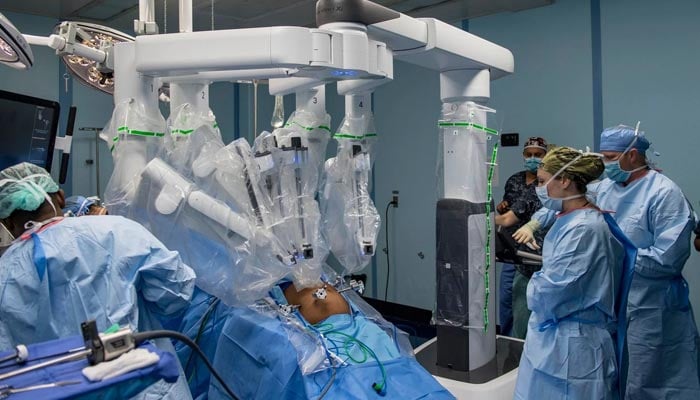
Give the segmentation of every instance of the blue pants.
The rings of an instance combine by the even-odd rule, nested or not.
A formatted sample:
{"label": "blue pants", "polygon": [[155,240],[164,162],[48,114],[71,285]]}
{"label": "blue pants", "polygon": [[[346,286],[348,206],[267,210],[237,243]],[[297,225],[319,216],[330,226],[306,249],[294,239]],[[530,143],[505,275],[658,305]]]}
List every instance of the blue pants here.
{"label": "blue pants", "polygon": [[499,322],[501,335],[510,335],[513,325],[512,295],[513,281],[515,273],[515,269],[513,264],[503,263],[499,283]]}

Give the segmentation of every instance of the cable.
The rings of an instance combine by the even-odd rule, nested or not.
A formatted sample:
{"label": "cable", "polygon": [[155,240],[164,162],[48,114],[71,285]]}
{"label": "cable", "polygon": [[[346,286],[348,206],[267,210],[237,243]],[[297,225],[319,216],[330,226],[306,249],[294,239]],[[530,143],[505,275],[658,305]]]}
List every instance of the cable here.
{"label": "cable", "polygon": [[332,374],[330,379],[319,396],[318,399],[319,400],[323,399],[332,385],[336,376],[336,367],[331,367],[332,371]]}
{"label": "cable", "polygon": [[[372,389],[378,394],[383,396],[386,392],[387,379],[386,372],[382,363],[374,351],[363,342],[353,336],[342,332],[332,330],[325,333],[326,338],[331,341],[334,341],[328,335],[337,335],[345,338],[346,340],[343,346],[349,359],[358,364],[364,363],[367,359],[367,355],[371,356],[377,363],[380,369],[382,376],[381,383],[373,382]],[[352,343],[356,343],[362,352],[364,359],[360,360],[355,359],[350,353],[351,351],[349,348]]]}
{"label": "cable", "polygon": [[[198,346],[199,342],[209,318],[214,311],[220,300],[219,298],[215,298],[209,306],[202,319],[195,338],[194,341]],[[184,368],[186,374],[194,355],[194,352],[191,352],[185,365]],[[188,384],[196,376],[197,370],[196,367],[192,372],[192,374],[188,380]]]}
{"label": "cable", "polygon": [[170,338],[179,340],[185,343],[198,353],[198,354],[203,360],[205,364],[212,374],[220,383],[228,395],[234,400],[239,400],[238,398],[224,381],[212,365],[206,356],[202,351],[197,344],[193,342],[190,338],[183,334],[177,332],[164,330],[157,330],[153,331],[149,331],[134,334],[134,339],[137,345],[147,340],[161,338]]}
{"label": "cable", "polygon": [[386,252],[385,250],[387,265],[387,270],[385,288],[385,293],[384,300],[386,303],[388,296],[388,292],[390,273],[390,267],[389,244],[389,236],[388,232],[389,228],[388,212],[390,207],[395,203],[392,199],[387,205],[385,211],[385,236]]}

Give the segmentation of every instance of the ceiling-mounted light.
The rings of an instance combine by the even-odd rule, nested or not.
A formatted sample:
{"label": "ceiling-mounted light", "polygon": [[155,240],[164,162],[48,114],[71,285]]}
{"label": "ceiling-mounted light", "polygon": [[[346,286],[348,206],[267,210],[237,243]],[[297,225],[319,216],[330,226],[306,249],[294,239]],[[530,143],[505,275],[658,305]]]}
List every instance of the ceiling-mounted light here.
{"label": "ceiling-mounted light", "polygon": [[0,12],[0,62],[17,69],[29,69],[33,64],[33,54],[29,45],[23,36],[11,22]]}
{"label": "ceiling-mounted light", "polygon": [[[135,41],[133,37],[119,31],[99,25],[81,22],[64,22],[56,27],[55,34],[64,38],[71,44],[80,44],[96,50],[106,51],[116,43]],[[64,51],[61,58],[71,73],[83,83],[112,95],[114,91],[114,79],[113,70],[104,63],[76,54]]]}

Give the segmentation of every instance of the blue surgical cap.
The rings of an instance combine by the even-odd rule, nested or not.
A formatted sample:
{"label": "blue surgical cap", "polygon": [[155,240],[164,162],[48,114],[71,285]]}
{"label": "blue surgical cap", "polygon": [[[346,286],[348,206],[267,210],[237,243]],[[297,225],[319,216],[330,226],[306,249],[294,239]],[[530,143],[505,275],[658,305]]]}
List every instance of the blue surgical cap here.
{"label": "blue surgical cap", "polygon": [[75,216],[83,216],[87,214],[90,207],[96,203],[96,198],[86,198],[82,196],[72,196],[67,198],[66,197],[64,211],[69,211]]}
{"label": "blue surgical cap", "polygon": [[[634,128],[622,125],[618,125],[618,126],[607,128],[601,133],[600,151],[621,152],[625,151],[635,139],[635,130]],[[632,147],[643,153],[649,148],[650,142],[645,138],[644,134],[640,130],[636,141]]]}
{"label": "blue surgical cap", "polygon": [[59,191],[59,187],[46,170],[34,164],[23,162],[0,171],[0,218],[7,218],[17,210],[32,211],[37,211],[48,197],[48,193],[54,193]]}

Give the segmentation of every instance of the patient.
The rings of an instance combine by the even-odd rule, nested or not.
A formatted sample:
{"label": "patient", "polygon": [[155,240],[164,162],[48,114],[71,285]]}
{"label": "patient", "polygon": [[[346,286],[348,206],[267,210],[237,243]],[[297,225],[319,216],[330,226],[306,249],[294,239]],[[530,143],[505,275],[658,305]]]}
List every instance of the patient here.
{"label": "patient", "polygon": [[[339,314],[350,314],[350,308],[348,304],[341,294],[331,285],[327,285],[304,289],[297,291],[294,285],[289,283],[286,288],[283,288],[285,297],[290,305],[299,305],[298,310],[309,324],[317,324],[332,315]],[[325,288],[326,296],[324,299],[315,297],[314,292],[320,288]]]}

